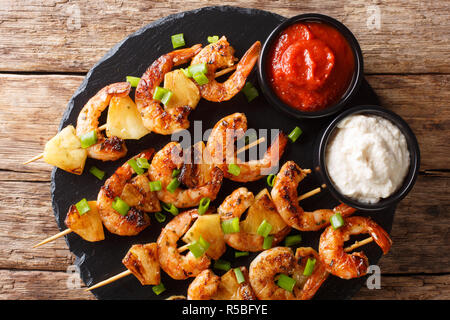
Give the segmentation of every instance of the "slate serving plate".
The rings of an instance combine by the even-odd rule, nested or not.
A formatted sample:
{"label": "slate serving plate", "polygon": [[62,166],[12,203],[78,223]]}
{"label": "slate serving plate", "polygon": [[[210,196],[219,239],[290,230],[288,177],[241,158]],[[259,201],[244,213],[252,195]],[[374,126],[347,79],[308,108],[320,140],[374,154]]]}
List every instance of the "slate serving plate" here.
{"label": "slate serving plate", "polygon": [[[207,37],[213,35],[225,35],[236,50],[236,56],[240,58],[255,40],[263,42],[272,30],[286,18],[266,11],[225,6],[203,8],[172,15],[151,23],[128,37],[111,49],[89,72],[81,85],[71,99],[60,123],[60,130],[69,124],[76,125],[76,119],[84,104],[99,90],[110,83],[124,81],[127,75],[140,77],[149,65],[161,55],[172,50],[170,35],[184,33],[187,46],[199,43],[207,44]],[[190,116],[191,124],[189,131],[193,134],[194,121],[201,121],[203,132],[212,127],[221,118],[235,112],[244,112],[248,119],[249,128],[262,129],[280,129],[288,133],[296,126],[301,126],[304,135],[294,144],[290,144],[282,158],[281,164],[288,160],[294,160],[303,168],[312,168],[314,147],[318,134],[333,118],[298,120],[290,118],[271,107],[261,94],[249,104],[243,94],[239,93],[230,101],[218,104],[202,100]],[[95,243],[85,241],[73,233],[66,236],[67,245],[75,256],[82,280],[90,286],[126,270],[121,261],[132,244],[155,242],[162,227],[170,218],[170,213],[167,221],[160,225],[152,215],[152,225],[135,237],[122,237],[111,234],[105,230],[106,240]],[[55,168],[52,173],[52,203],[56,220],[60,229],[65,229],[64,220],[69,206],[85,197],[94,201],[103,182],[89,174],[88,169],[94,165],[106,171],[108,177],[124,162],[125,158],[114,162],[104,162],[88,159],[85,171],[80,177]],[[92,292],[99,299],[165,299],[172,295],[184,295],[191,280],[175,281],[162,272],[162,281],[167,289],[162,295],[156,297],[150,286],[141,286],[137,279],[131,275]],[[350,299],[365,282],[365,278],[345,280],[330,276],[317,293],[314,299]],[[130,157],[149,147],[159,150],[171,140],[170,136],[150,134],[138,141],[127,141]],[[306,210],[333,207],[339,203],[326,191],[301,202]],[[365,79],[360,90],[347,107],[363,104],[379,104],[378,98]],[[387,231],[391,231],[395,206],[379,212],[358,212],[359,215],[369,215]],[[212,204],[217,207],[229,193],[241,185],[225,179],[218,197]],[[232,262],[233,267],[248,265],[256,255],[235,259],[233,255],[234,250],[229,248],[223,258]],[[382,255],[381,250],[373,243],[363,247],[371,264],[376,264]],[[320,232],[302,232],[302,246],[310,246],[317,249]],[[300,184],[300,193],[313,189],[322,183],[317,175],[312,174]],[[255,194],[267,186],[264,178],[259,181],[244,185]],[[257,86],[255,70],[248,80]],[[191,142],[196,143],[201,136]]]}

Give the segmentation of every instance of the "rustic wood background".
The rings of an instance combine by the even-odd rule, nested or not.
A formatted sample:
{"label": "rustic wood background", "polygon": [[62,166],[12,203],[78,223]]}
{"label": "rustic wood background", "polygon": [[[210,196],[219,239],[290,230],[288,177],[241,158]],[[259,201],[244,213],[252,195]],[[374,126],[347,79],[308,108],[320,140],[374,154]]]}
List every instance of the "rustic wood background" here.
{"label": "rustic wood background", "polygon": [[[83,287],[76,289],[67,289],[77,282],[77,277],[69,271],[74,259],[62,238],[37,250],[30,247],[46,237],[58,232],[51,208],[50,191],[50,166],[41,161],[25,166],[21,165],[24,161],[41,152],[46,141],[55,134],[62,114],[69,99],[82,81],[85,74],[112,46],[128,35],[150,22],[170,14],[209,5],[229,5],[269,10],[288,17],[302,13],[315,12],[331,15],[344,23],[353,31],[360,42],[364,55],[367,79],[381,98],[383,105],[399,114],[409,123],[419,140],[422,156],[420,175],[414,188],[407,198],[402,201],[395,216],[392,234],[394,244],[390,253],[381,260],[381,290],[362,289],[354,299],[450,299],[449,193],[450,171],[449,159],[450,151],[450,84],[450,2],[409,0],[377,1],[366,0],[340,1],[186,1],[176,0],[154,1],[84,1],[50,1],[0,0],[0,178],[0,299],[94,299],[94,295],[83,291]],[[367,22],[374,9],[380,11],[380,29]]]}

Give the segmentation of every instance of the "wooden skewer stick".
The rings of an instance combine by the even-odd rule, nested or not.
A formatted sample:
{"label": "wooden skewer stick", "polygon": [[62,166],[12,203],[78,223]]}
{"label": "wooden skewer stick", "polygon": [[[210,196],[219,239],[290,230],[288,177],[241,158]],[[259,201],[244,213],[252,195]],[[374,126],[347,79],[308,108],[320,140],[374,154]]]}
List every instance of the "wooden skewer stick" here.
{"label": "wooden skewer stick", "polygon": [[265,141],[265,137],[261,137],[261,138],[249,144],[244,146],[238,150],[237,151],[236,153],[238,154],[245,151],[246,150],[251,148]]}
{"label": "wooden skewer stick", "polygon": [[370,237],[361,241],[357,241],[352,245],[344,249],[344,252],[349,252],[359,247],[372,242],[374,240],[373,237]]}
{"label": "wooden skewer stick", "polygon": [[52,241],[57,239],[68,234],[72,232],[73,231],[69,228],[65,230],[44,240],[37,244],[32,247],[33,248],[35,248]]}
{"label": "wooden skewer stick", "polygon": [[300,201],[310,197],[316,194],[321,192],[321,187],[319,187],[317,188],[312,190],[298,197],[298,201]]}
{"label": "wooden skewer stick", "polygon": [[100,282],[90,287],[85,289],[84,291],[90,291],[94,289],[98,288],[113,282],[129,275],[133,273],[131,271],[127,269],[127,270],[114,276],[110,278]]}
{"label": "wooden skewer stick", "polygon": [[233,66],[223,69],[215,73],[215,78],[219,77],[236,69],[237,67],[237,65],[233,65]]}

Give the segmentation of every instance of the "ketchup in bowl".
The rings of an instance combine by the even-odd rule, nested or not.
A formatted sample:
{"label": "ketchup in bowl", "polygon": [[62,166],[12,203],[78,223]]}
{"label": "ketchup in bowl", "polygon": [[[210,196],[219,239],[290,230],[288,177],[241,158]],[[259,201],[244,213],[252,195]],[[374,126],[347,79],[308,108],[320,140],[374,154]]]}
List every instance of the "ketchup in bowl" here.
{"label": "ketchup in bowl", "polygon": [[320,22],[300,22],[289,26],[278,35],[270,49],[266,67],[269,83],[276,95],[286,104],[301,111],[316,111],[321,110],[338,102],[347,90],[352,80],[355,70],[355,58],[351,47],[344,36],[335,28],[328,24]]}

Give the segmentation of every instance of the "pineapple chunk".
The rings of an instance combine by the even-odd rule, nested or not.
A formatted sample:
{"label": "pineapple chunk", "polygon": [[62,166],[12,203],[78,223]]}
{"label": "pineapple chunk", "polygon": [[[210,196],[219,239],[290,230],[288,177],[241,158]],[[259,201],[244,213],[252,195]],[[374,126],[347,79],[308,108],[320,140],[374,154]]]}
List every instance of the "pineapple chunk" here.
{"label": "pineapple chunk", "polygon": [[126,183],[122,191],[120,198],[124,201],[130,206],[146,212],[156,212],[161,211],[161,205],[156,193],[151,191],[148,178],[144,175],[137,175],[128,183]]}
{"label": "pineapple chunk", "polygon": [[87,156],[87,150],[82,148],[80,140],[76,133],[75,129],[71,124],[62,130],[55,136],[46,143],[44,150],[44,155],[43,157],[44,161],[61,169],[78,175],[82,174]]}
{"label": "pineapple chunk", "polygon": [[200,236],[210,244],[210,246],[206,252],[207,255],[213,259],[217,260],[226,250],[226,245],[224,239],[224,235],[221,227],[220,214],[204,214],[206,215],[199,216],[190,229],[186,233],[182,239],[185,243],[191,243],[199,239]]}
{"label": "pineapple chunk", "polygon": [[138,140],[150,132],[144,125],[140,114],[135,103],[128,95],[124,97],[113,97],[110,102],[107,118],[107,126],[106,133],[108,137],[116,136],[122,139],[134,139]]}
{"label": "pineapple chunk", "polygon": [[200,99],[200,93],[198,87],[188,78],[184,74],[182,70],[179,69],[166,73],[164,79],[164,88],[170,90],[173,94],[170,100],[166,105],[167,108],[172,108],[184,106],[188,106],[193,109],[195,109]]}
{"label": "pineapple chunk", "polygon": [[104,232],[102,222],[98,212],[96,201],[88,201],[90,209],[89,211],[82,215],[79,214],[77,210],[75,204],[71,206],[67,215],[65,221],[66,226],[76,233],[81,237],[86,240],[92,242],[104,240]]}
{"label": "pineapple chunk", "polygon": [[160,282],[160,267],[157,252],[157,243],[150,243],[142,245],[142,244],[133,245],[130,249],[127,254],[121,262],[136,276],[136,278],[140,281],[142,285],[158,285]]}
{"label": "pineapple chunk", "polygon": [[287,225],[278,213],[267,189],[263,189],[255,198],[255,201],[249,209],[246,219],[240,223],[240,227],[244,232],[252,234],[257,234],[257,230],[264,219],[273,226],[270,234],[275,234],[287,227]]}

